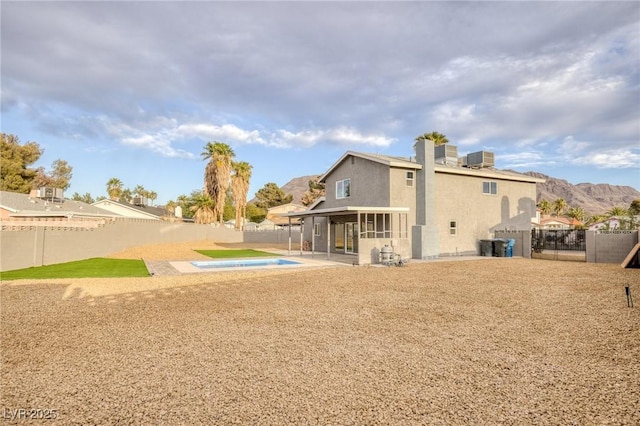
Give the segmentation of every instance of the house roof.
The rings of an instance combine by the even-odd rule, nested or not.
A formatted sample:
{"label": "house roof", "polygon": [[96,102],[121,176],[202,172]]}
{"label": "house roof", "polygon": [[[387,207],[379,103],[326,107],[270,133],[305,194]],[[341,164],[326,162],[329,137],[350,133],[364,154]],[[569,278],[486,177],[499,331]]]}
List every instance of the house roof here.
{"label": "house roof", "polygon": [[96,202],[91,205],[96,206],[102,205],[108,203],[115,205],[134,211],[142,213],[145,215],[151,216],[155,218],[161,218],[168,214],[165,208],[150,206],[142,206],[111,200],[105,199]]}
{"label": "house roof", "polygon": [[52,201],[30,196],[29,194],[18,193],[6,191],[0,191],[0,207],[10,212],[10,216],[29,216],[33,217],[42,216],[70,216],[68,215],[81,216],[114,217],[120,216],[90,204],[79,201],[64,199],[60,201]]}
{"label": "house roof", "polygon": [[[453,174],[482,177],[533,183],[544,183],[545,179],[538,178],[531,176],[507,170],[500,170],[492,168],[473,168],[447,164],[435,164],[435,172]],[[392,156],[351,151],[347,151],[322,175],[318,178],[320,182],[324,182],[328,175],[344,161],[348,156],[352,156],[365,159],[392,167],[406,168],[419,170],[422,169],[422,165],[406,157]]]}
{"label": "house roof", "polygon": [[390,156],[378,154],[365,153],[353,151],[347,151],[322,175],[318,179],[319,182],[323,182],[329,174],[347,158],[347,157],[352,156],[365,159],[392,167],[408,168],[413,169],[422,169],[422,165],[410,160],[409,158],[396,156]]}
{"label": "house roof", "polygon": [[491,168],[474,168],[451,165],[435,164],[435,173],[444,173],[491,178],[497,179],[518,181],[520,182],[543,183],[547,180],[535,177],[508,170],[502,170]]}

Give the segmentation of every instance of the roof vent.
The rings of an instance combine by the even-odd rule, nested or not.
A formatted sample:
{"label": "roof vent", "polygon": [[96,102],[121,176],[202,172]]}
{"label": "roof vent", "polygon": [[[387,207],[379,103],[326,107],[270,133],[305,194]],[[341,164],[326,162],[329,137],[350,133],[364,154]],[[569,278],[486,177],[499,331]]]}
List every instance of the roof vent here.
{"label": "roof vent", "polygon": [[486,151],[479,151],[467,155],[467,167],[476,168],[493,167],[495,163],[494,158],[494,153]]}
{"label": "roof vent", "polygon": [[442,144],[434,147],[434,151],[435,163],[440,164],[458,165],[458,157],[457,147],[452,145],[446,144]]}

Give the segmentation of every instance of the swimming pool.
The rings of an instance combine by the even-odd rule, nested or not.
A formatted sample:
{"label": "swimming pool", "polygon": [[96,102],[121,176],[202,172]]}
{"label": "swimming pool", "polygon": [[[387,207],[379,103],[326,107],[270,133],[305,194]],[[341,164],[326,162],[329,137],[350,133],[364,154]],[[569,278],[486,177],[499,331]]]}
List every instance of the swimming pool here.
{"label": "swimming pool", "polygon": [[220,261],[194,261],[190,264],[202,269],[219,268],[255,267],[268,266],[276,265],[280,266],[285,265],[298,265],[302,263],[285,259],[277,259],[244,259]]}

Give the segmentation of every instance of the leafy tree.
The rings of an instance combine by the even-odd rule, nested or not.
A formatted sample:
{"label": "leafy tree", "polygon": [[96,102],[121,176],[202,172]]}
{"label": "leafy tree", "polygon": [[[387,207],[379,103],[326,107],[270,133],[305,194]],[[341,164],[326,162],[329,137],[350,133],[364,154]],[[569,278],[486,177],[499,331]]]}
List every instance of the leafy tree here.
{"label": "leafy tree", "polygon": [[21,145],[18,137],[12,134],[0,133],[0,190],[24,193],[29,193],[32,188],[33,181],[37,174],[37,170],[27,167],[35,163],[44,152],[36,142],[28,142],[23,145]]}
{"label": "leafy tree", "polygon": [[108,181],[106,185],[107,189],[107,193],[109,197],[109,199],[115,201],[119,200],[122,194],[123,190],[123,185],[122,181],[117,178],[113,177]]}
{"label": "leafy tree", "polygon": [[47,173],[44,167],[39,167],[36,171],[36,177],[35,177],[32,185],[34,188],[49,187],[59,188],[66,190],[69,188],[72,175],[72,168],[66,161],[58,159],[52,163],[52,169],[51,173]]}
{"label": "leafy tree", "polygon": [[318,177],[308,180],[308,185],[309,189],[303,194],[302,199],[302,204],[305,206],[309,206],[315,202],[319,198],[325,195],[326,191],[325,184],[318,181]]}
{"label": "leafy tree", "polygon": [[557,217],[562,214],[563,214],[568,205],[564,199],[562,198],[558,198],[553,202],[552,207],[553,211]]}
{"label": "leafy tree", "polygon": [[547,200],[543,199],[538,203],[538,207],[543,215],[547,215],[547,216],[552,212],[553,208],[552,204]]}
{"label": "leafy tree", "polygon": [[264,208],[259,207],[253,203],[248,203],[246,207],[246,216],[248,220],[255,223],[259,223],[263,221],[266,217],[267,212]]}
{"label": "leafy tree", "polygon": [[89,192],[88,192],[83,195],[78,194],[80,193],[75,192],[72,196],[72,200],[79,201],[89,204],[91,204],[95,202],[95,201]]}
{"label": "leafy tree", "polygon": [[225,200],[229,186],[232,166],[232,160],[235,154],[230,146],[221,142],[209,142],[204,146],[205,151],[201,153],[204,160],[208,159],[209,161],[205,169],[205,188],[206,192],[214,202],[214,211],[219,223],[223,222]]}
{"label": "leafy tree", "polygon": [[123,189],[118,200],[119,202],[127,204],[132,202],[133,197],[133,193],[131,189],[127,188]]}
{"label": "leafy tree", "polygon": [[289,203],[293,200],[293,194],[285,194],[283,190],[274,183],[271,182],[266,184],[256,193],[256,197],[258,200],[256,203],[257,206],[266,210],[268,208]]}
{"label": "leafy tree", "polygon": [[434,145],[436,146],[448,143],[449,141],[445,135],[437,132],[438,131],[434,131],[430,133],[425,133],[416,137],[414,141],[416,142],[420,141],[429,140],[433,141]]}
{"label": "leafy tree", "polygon": [[640,199],[636,199],[631,202],[629,207],[628,210],[629,214],[634,215],[640,215]]}
{"label": "leafy tree", "polygon": [[235,205],[235,229],[244,229],[244,221],[243,219],[246,215],[246,210],[247,198],[252,170],[252,166],[248,163],[244,161],[232,163],[233,173],[231,179],[231,188]]}

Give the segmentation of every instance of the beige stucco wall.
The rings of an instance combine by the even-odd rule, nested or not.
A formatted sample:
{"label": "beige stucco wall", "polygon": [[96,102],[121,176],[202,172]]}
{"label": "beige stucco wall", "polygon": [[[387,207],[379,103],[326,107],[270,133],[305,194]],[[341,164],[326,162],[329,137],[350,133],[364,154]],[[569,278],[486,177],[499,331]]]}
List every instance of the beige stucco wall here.
{"label": "beige stucco wall", "polygon": [[[436,210],[437,226],[439,230],[440,251],[441,255],[478,253],[478,243],[480,239],[493,238],[495,230],[529,230],[531,218],[535,216],[536,183],[520,182],[487,177],[465,176],[446,173],[436,173]],[[482,193],[482,185],[483,181],[494,181],[498,183],[498,190],[496,195],[487,195]],[[457,221],[457,235],[450,235],[449,230],[450,221]]]}
{"label": "beige stucco wall", "polygon": [[[351,206],[389,206],[390,200],[389,167],[384,165],[361,158],[348,156],[343,162],[334,169],[326,181],[326,200],[322,208],[327,208]],[[351,193],[350,197],[342,199],[336,199],[336,182],[347,178],[351,179]]]}

